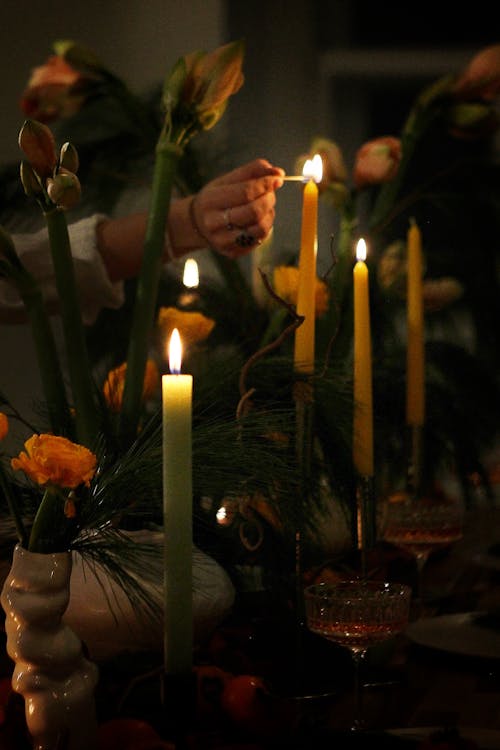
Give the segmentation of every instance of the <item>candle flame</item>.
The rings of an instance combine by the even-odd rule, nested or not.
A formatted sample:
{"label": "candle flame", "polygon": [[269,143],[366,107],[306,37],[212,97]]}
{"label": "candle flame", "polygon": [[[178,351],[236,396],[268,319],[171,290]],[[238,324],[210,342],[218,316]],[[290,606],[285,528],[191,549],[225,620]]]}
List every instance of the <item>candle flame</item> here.
{"label": "candle flame", "polygon": [[199,283],[199,274],[198,265],[195,259],[189,257],[184,264],[183,279],[183,285],[189,288],[193,288],[198,287]]}
{"label": "candle flame", "polygon": [[310,179],[317,183],[321,182],[323,174],[323,166],[321,157],[319,154],[315,154],[313,159],[307,159],[303,167],[302,173],[305,182]]}
{"label": "candle flame", "polygon": [[169,345],[169,369],[172,374],[180,374],[181,370],[182,354],[182,344],[179,332],[177,328],[174,328],[171,335]]}
{"label": "candle flame", "polygon": [[366,260],[367,252],[366,243],[364,239],[360,238],[358,241],[356,249],[356,257],[358,261],[364,261]]}

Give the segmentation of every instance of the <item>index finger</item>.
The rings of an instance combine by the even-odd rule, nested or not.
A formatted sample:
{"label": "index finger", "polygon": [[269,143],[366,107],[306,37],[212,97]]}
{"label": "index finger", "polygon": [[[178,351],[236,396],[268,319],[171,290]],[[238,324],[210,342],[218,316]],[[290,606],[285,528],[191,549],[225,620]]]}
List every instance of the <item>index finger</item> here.
{"label": "index finger", "polygon": [[252,179],[268,176],[283,177],[285,172],[282,168],[273,166],[271,163],[264,159],[257,159],[231,171],[212,181],[212,183],[217,185],[226,184],[232,184]]}

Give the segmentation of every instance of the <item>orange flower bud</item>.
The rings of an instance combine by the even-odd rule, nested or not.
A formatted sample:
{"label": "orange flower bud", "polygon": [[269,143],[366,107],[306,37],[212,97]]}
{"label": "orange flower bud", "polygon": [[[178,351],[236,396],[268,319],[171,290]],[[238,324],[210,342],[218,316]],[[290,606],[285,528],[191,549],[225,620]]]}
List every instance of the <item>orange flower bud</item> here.
{"label": "orange flower bud", "polygon": [[25,154],[31,166],[38,176],[43,180],[52,175],[57,163],[57,157],[54,137],[50,129],[42,123],[34,120],[27,119],[20,130],[18,142],[21,149]]}

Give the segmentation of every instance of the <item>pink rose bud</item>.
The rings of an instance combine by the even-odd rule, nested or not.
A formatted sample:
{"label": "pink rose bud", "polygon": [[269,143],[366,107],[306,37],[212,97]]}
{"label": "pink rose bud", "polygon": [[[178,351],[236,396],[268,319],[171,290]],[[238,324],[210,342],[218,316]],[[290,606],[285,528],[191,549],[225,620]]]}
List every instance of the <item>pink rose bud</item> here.
{"label": "pink rose bud", "polygon": [[486,47],[473,57],[463,73],[458,79],[454,88],[454,92],[457,97],[466,100],[479,99],[490,103],[500,96],[500,43]]}
{"label": "pink rose bud", "polygon": [[353,177],[356,188],[361,189],[371,185],[375,185],[388,182],[394,178],[398,170],[401,158],[401,142],[397,137],[385,136],[366,142],[358,151],[356,155]]}

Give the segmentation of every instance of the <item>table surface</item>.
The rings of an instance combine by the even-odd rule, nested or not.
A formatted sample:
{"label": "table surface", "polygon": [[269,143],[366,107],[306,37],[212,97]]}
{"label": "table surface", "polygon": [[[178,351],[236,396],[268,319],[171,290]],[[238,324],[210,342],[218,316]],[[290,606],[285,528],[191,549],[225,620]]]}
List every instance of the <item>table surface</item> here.
{"label": "table surface", "polygon": [[[392,642],[389,651],[371,654],[364,666],[364,709],[368,728],[374,732],[393,729],[457,727],[464,734],[476,731],[483,741],[476,746],[487,749],[500,747],[500,649],[489,657],[457,651],[451,642],[445,648],[419,643],[405,632]],[[458,613],[487,612],[494,616],[486,623],[494,639],[500,639],[500,555],[488,554],[497,544],[500,548],[500,506],[477,507],[467,515],[463,539],[429,560],[424,572],[424,591],[433,594],[424,604],[419,618],[452,616]],[[339,666],[337,646],[327,643],[332,649],[332,662],[322,666],[332,674],[332,694],[315,706],[310,702],[303,720],[334,734],[348,729],[354,710],[351,680],[337,681],[335,671]],[[10,676],[12,665],[2,648],[0,659],[0,677]],[[205,742],[204,749],[220,747],[216,744]],[[102,675],[109,674],[109,665],[102,669]],[[289,742],[287,747],[300,747]]]}

